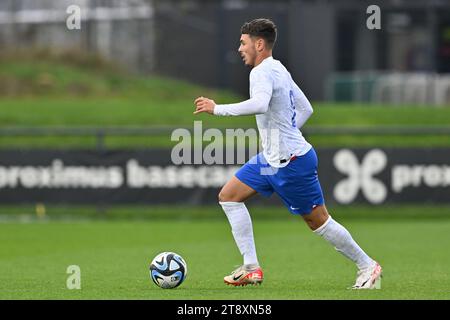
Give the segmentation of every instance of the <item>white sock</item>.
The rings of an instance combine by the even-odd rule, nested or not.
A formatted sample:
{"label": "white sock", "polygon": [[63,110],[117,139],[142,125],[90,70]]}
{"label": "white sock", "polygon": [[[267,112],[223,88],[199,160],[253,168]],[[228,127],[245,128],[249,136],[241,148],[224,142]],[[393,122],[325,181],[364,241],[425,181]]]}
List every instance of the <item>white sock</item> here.
{"label": "white sock", "polygon": [[336,250],[354,262],[355,262],[359,270],[364,269],[371,266],[374,262],[359,246],[353,239],[347,229],[337,222],[330,216],[324,224],[313,232],[321,236],[335,247]]}
{"label": "white sock", "polygon": [[244,203],[240,202],[219,202],[223,209],[228,219],[232,229],[232,233],[236,243],[244,260],[244,265],[259,265],[258,263],[254,241],[252,223],[250,215]]}

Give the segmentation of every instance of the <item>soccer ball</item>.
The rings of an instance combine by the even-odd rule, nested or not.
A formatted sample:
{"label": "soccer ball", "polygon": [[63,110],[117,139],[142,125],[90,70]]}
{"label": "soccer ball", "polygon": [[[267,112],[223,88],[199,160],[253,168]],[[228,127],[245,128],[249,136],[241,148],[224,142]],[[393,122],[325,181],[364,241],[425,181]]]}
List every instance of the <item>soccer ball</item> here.
{"label": "soccer ball", "polygon": [[162,252],[155,257],[151,263],[149,268],[150,270],[150,276],[154,283],[158,286],[164,289],[169,289],[174,288],[178,286],[185,280],[187,273],[187,265],[183,258],[179,255],[173,252]]}

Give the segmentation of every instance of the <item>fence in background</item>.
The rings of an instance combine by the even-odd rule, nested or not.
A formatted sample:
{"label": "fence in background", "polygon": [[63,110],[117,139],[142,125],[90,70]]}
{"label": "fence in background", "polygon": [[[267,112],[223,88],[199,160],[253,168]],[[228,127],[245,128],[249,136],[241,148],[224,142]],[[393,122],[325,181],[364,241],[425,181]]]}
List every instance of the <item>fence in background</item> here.
{"label": "fence in background", "polygon": [[[1,0],[0,5],[0,46],[10,50],[40,48],[51,48],[55,50],[75,50],[98,53],[110,60],[116,61],[134,71],[150,72],[154,70],[155,48],[155,25],[155,15],[154,8],[151,2],[143,0],[110,0],[106,1],[98,0],[12,0]],[[67,8],[75,4],[81,8],[81,30],[67,30],[66,21],[69,16]]]}
{"label": "fence in background", "polygon": [[[179,127],[165,126],[139,127],[126,127],[123,126],[119,127],[6,127],[0,128],[0,137],[7,137],[11,138],[18,137],[43,137],[47,136],[68,137],[74,137],[78,136],[85,137],[95,137],[96,141],[95,145],[98,150],[104,150],[106,147],[105,141],[106,137],[121,136],[165,136],[169,138],[174,130],[179,129]],[[312,126],[302,129],[303,136],[314,135],[326,135],[330,136],[343,135],[446,135],[450,135],[450,126],[375,126]],[[224,133],[227,128],[217,128]],[[193,129],[189,128],[184,128],[194,134]],[[245,130],[249,128],[241,128]]]}
{"label": "fence in background", "polygon": [[325,91],[327,100],[330,101],[363,102],[398,105],[405,104],[414,104],[440,106],[450,105],[450,75],[445,74],[427,73],[423,73],[357,72],[347,72],[345,73],[334,73],[327,78]]}

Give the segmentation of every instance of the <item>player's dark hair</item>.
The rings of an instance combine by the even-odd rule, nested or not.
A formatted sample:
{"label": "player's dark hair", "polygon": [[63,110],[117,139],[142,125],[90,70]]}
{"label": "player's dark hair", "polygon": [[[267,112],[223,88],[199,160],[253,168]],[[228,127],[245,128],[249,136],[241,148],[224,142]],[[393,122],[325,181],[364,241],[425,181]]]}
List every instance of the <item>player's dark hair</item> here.
{"label": "player's dark hair", "polygon": [[274,22],[269,19],[265,18],[258,18],[244,24],[241,28],[241,34],[247,34],[252,37],[256,37],[263,38],[266,42],[269,48],[272,49],[276,41],[277,37],[277,28]]}

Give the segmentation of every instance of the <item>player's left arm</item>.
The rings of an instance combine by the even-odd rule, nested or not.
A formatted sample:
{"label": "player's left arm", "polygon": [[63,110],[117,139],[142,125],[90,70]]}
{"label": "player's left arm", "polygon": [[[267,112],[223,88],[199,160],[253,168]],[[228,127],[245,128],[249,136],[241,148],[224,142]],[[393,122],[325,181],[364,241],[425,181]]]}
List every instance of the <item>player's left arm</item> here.
{"label": "player's left arm", "polygon": [[296,118],[295,116],[296,124],[297,128],[301,128],[306,122],[309,119],[313,112],[313,109],[311,104],[305,95],[294,81],[292,79],[292,87],[294,95],[294,102],[296,110]]}

